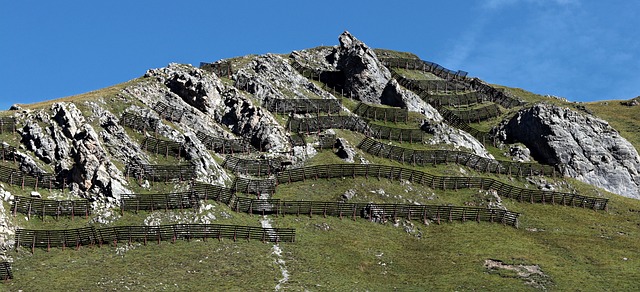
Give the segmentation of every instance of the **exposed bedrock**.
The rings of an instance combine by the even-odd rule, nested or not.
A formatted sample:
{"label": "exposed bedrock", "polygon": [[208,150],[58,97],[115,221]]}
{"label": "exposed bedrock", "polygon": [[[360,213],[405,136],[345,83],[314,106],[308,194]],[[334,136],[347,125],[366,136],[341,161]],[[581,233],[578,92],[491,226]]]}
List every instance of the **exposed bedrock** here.
{"label": "exposed bedrock", "polygon": [[509,142],[521,142],[529,148],[533,157],[540,162],[550,164],[562,164],[564,174],[614,193],[631,198],[640,198],[640,158],[635,148],[605,121],[595,117],[552,105],[537,104],[530,108],[523,109],[507,123],[502,126],[501,135]]}

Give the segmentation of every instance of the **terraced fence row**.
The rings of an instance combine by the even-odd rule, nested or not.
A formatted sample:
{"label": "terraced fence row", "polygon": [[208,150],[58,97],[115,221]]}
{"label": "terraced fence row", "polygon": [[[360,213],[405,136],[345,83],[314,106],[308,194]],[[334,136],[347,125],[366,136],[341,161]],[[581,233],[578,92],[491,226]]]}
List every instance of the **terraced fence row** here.
{"label": "terraced fence row", "polygon": [[288,122],[287,126],[291,132],[299,133],[304,132],[308,133],[319,132],[328,129],[344,129],[366,134],[364,135],[380,139],[384,139],[411,143],[423,141],[425,133],[422,129],[413,129],[399,128],[375,124],[371,123],[369,124],[364,120],[356,116],[319,116],[311,118],[291,118]]}
{"label": "terraced fence row", "polygon": [[357,147],[364,151],[373,155],[401,162],[420,166],[453,163],[466,166],[481,172],[514,175],[523,177],[536,175],[551,176],[556,176],[556,167],[534,163],[525,163],[510,161],[505,161],[486,158],[468,152],[445,150],[418,150],[395,146],[382,143],[367,137]]}
{"label": "terraced fence row", "polygon": [[181,143],[173,141],[160,139],[154,137],[148,136],[143,141],[141,148],[145,149],[145,151],[150,152],[167,157],[170,155],[175,157],[179,159],[186,156],[186,151],[184,145]]}
{"label": "terraced fence row", "polygon": [[280,114],[289,113],[303,114],[312,113],[320,114],[321,113],[336,114],[340,113],[342,107],[340,100],[334,99],[279,99],[274,98],[270,99],[267,99],[264,105],[269,111]]}
{"label": "terraced fence row", "polygon": [[446,68],[436,63],[421,60],[417,59],[405,58],[398,58],[382,57],[378,59],[386,66],[390,68],[398,68],[410,70],[418,70],[431,73],[438,77],[448,80],[454,79],[465,80],[467,79],[468,72],[462,71],[461,70],[455,71]]}
{"label": "terraced fence row", "polygon": [[508,96],[504,92],[493,87],[477,78],[466,78],[466,74],[462,75],[450,70],[444,69],[439,69],[443,67],[434,63],[417,59],[399,58],[382,58],[381,61],[387,66],[393,68],[399,68],[425,71],[430,72],[439,77],[446,79],[456,79],[463,80],[469,84],[471,88],[488,96],[492,102],[497,103],[506,108],[525,105],[526,103],[515,98]]}
{"label": "terraced fence row", "polygon": [[192,192],[181,192],[177,193],[149,194],[125,194],[121,196],[121,201],[120,203],[121,211],[136,211],[143,210],[156,211],[154,210],[184,209],[193,208],[199,206],[199,198]]}
{"label": "terraced fence row", "polygon": [[211,63],[201,62],[199,68],[214,73],[218,76],[220,77],[227,76],[225,77],[230,77],[233,73],[231,62],[227,61],[217,61],[219,62]]}
{"label": "terraced fence row", "polygon": [[316,80],[320,82],[324,85],[323,88],[328,91],[335,95],[346,97],[352,97],[352,93],[348,93],[344,91],[344,81],[346,78],[343,72],[338,70],[320,70],[313,68],[308,67],[302,64],[295,59],[291,58],[291,64],[294,69],[304,77],[312,80]]}
{"label": "terraced fence row", "polygon": [[135,178],[139,180],[145,179],[150,181],[161,182],[167,182],[173,180],[185,181],[193,179],[196,175],[195,170],[195,165],[191,164],[159,165],[155,165],[139,164],[131,162],[126,166],[126,176]]}
{"label": "terraced fence row", "polygon": [[265,159],[260,159],[242,158],[229,155],[225,159],[225,160],[221,166],[237,174],[251,175],[260,177],[261,176],[268,176],[277,173],[281,171],[285,168],[285,164],[283,164],[283,160],[279,158]]}
{"label": "terraced fence row", "polygon": [[198,131],[196,135],[199,140],[204,144],[206,148],[215,152],[223,154],[245,153],[258,152],[251,145],[248,141],[241,139],[232,139],[220,137],[212,136],[207,134],[203,132]]}
{"label": "terraced fence row", "polygon": [[409,115],[407,109],[398,108],[394,107],[387,107],[375,106],[368,104],[360,102],[355,109],[354,113],[361,117],[379,121],[385,121],[402,122],[407,123]]}
{"label": "terraced fence row", "polygon": [[16,162],[16,148],[7,144],[5,144],[2,142],[0,142],[0,158],[4,161],[11,161]]}
{"label": "terraced fence row", "polygon": [[0,279],[5,280],[13,279],[13,275],[11,267],[11,263],[7,262],[0,262]]}
{"label": "terraced fence row", "polygon": [[242,198],[233,206],[236,211],[252,214],[295,215],[307,215],[334,216],[341,217],[362,218],[378,222],[383,222],[400,218],[411,220],[421,220],[426,223],[430,220],[438,223],[442,221],[472,221],[498,222],[512,226],[517,227],[518,213],[497,209],[436,205],[383,204],[309,201],[287,201],[275,199],[265,200]]}
{"label": "terraced fence row", "polygon": [[29,248],[33,251],[37,248],[79,248],[80,246],[110,244],[117,245],[118,242],[125,242],[130,244],[134,242],[154,242],[183,240],[210,239],[255,240],[266,242],[295,242],[295,229],[287,228],[267,228],[247,226],[212,224],[174,224],[170,225],[148,226],[119,226],[98,228],[94,227],[60,230],[40,230],[16,229],[16,248],[21,247]]}
{"label": "terraced fence row", "polygon": [[492,103],[486,105],[475,108],[465,109],[449,109],[449,111],[455,115],[463,121],[468,123],[479,122],[495,118],[501,115],[501,111],[498,105]]}
{"label": "terraced fence row", "polygon": [[303,134],[297,133],[291,133],[289,137],[289,140],[291,144],[293,147],[300,146],[305,146],[306,144],[305,138]]}
{"label": "terraced fence row", "polygon": [[153,106],[153,110],[157,112],[162,118],[172,122],[179,122],[181,121],[184,114],[184,109],[179,108],[170,106],[162,102],[159,101]]}
{"label": "terraced fence row", "polygon": [[386,178],[392,180],[404,180],[428,186],[433,189],[450,190],[473,188],[488,190],[495,190],[501,196],[518,200],[522,202],[558,204],[601,210],[606,210],[608,199],[584,196],[575,194],[524,188],[510,185],[492,178],[478,177],[454,177],[433,175],[425,172],[401,167],[371,164],[330,164],[286,169],[276,175],[277,184],[304,181],[310,179],[356,177]]}
{"label": "terraced fence row", "polygon": [[408,89],[417,93],[425,101],[434,106],[469,106],[485,102],[491,101],[489,97],[482,93],[475,91],[467,91],[466,87],[463,91],[457,91],[451,92],[442,90],[438,87],[433,87],[424,80],[417,80],[409,79],[393,71],[392,76],[399,84]]}
{"label": "terraced fence row", "polygon": [[59,183],[56,178],[53,174],[44,173],[34,174],[28,174],[16,169],[0,165],[0,181],[13,185],[19,186],[23,189],[26,187],[34,188],[36,191],[40,188],[47,189],[60,189],[64,187],[64,184]]}
{"label": "terraced fence row", "polygon": [[368,132],[369,129],[366,121],[356,116],[317,116],[319,117],[307,118],[292,118],[288,120],[287,127],[291,133],[308,133],[319,132],[328,129],[345,129],[360,132]]}
{"label": "terraced fence row", "polygon": [[144,132],[148,131],[152,132],[156,132],[160,122],[158,119],[150,118],[146,118],[136,114],[129,112],[125,112],[120,120],[120,124],[122,125],[138,131]]}
{"label": "terraced fence row", "polygon": [[61,216],[70,216],[73,218],[76,216],[83,216],[88,217],[92,210],[89,201],[85,200],[53,200],[38,198],[18,196],[15,196],[11,207],[14,217],[18,213],[27,214],[31,219],[31,215],[41,216],[44,220],[45,216],[57,217]]}
{"label": "terraced fence row", "polygon": [[237,177],[234,181],[232,185],[232,189],[236,192],[250,194],[265,194],[274,195],[276,188],[276,182],[275,178],[257,179],[251,179],[247,178]]}
{"label": "terraced fence row", "polygon": [[16,122],[15,118],[9,117],[0,117],[0,134],[9,133],[14,133],[16,130]]}

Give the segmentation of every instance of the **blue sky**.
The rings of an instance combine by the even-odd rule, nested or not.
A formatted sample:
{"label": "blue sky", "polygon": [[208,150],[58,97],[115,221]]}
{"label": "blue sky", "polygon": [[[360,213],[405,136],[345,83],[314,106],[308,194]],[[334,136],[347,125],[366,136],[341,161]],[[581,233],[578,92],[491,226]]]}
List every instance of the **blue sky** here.
{"label": "blue sky", "polygon": [[588,101],[608,99],[626,99],[640,95],[640,39],[638,35],[640,2],[611,0],[605,1],[565,0],[405,1],[400,4],[394,1],[142,1],[3,1],[0,11],[0,109],[7,109],[13,103],[29,103],[82,93],[126,81],[143,75],[147,69],[166,66],[170,62],[197,64],[201,61],[210,61],[247,54],[280,53],[323,45],[335,45],[339,34],[346,29],[371,47],[414,52],[423,59],[439,63],[450,69],[466,71],[489,82],[527,89],[536,93],[561,96],[573,101]]}

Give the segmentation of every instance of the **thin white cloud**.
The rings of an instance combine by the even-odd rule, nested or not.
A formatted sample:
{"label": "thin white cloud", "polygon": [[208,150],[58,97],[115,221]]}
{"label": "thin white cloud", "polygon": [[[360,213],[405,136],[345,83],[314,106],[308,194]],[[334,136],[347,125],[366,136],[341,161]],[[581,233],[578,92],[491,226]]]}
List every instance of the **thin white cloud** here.
{"label": "thin white cloud", "polygon": [[489,0],[483,3],[483,7],[490,10],[496,10],[517,4],[526,4],[547,5],[567,6],[576,5],[580,5],[580,0]]}

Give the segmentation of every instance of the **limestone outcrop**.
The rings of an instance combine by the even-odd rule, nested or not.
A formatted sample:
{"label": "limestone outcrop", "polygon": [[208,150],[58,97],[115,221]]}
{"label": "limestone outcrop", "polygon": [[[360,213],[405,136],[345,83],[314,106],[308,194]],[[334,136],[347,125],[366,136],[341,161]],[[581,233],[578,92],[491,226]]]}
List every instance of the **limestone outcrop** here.
{"label": "limestone outcrop", "polygon": [[551,105],[537,104],[535,106],[522,110],[512,119],[502,127],[502,135],[507,141],[520,142],[526,145],[530,149],[532,157],[541,162],[551,164],[561,164],[565,175],[593,185],[623,196],[634,198],[640,198],[640,158],[635,148],[605,121],[587,114],[579,113],[569,109]]}

